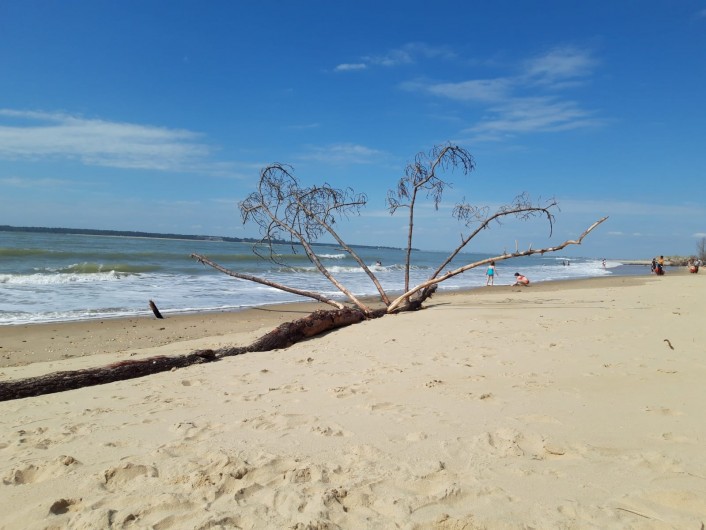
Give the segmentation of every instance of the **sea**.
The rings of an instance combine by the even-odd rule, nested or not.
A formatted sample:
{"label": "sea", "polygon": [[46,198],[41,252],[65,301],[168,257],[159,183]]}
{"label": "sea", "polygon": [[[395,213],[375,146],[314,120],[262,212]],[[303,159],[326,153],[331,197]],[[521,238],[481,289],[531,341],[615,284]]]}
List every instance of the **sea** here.
{"label": "sea", "polygon": [[[276,245],[277,263],[254,254],[252,243],[222,241],[217,238],[205,240],[9,231],[0,233],[0,325],[8,325],[152,315],[148,301],[153,300],[163,315],[185,313],[229,311],[289,302],[311,301],[306,298],[245,280],[234,278],[202,264],[190,257],[192,253],[203,255],[227,269],[248,274],[300,289],[317,292],[335,299],[344,300],[341,294],[311,263],[301,247]],[[618,261],[608,260],[604,266],[601,258],[579,258],[555,253],[517,258],[497,263],[496,285],[512,284],[516,270],[536,282],[617,275],[646,274],[645,267],[627,266]],[[314,246],[315,252],[327,269],[356,296],[377,295],[374,285],[347,252],[335,246]],[[405,251],[386,247],[352,247],[370,267],[390,295],[401,294],[404,284]],[[445,252],[413,250],[412,254],[411,285],[425,281],[449,254]],[[478,267],[439,284],[440,292],[486,286],[485,267]],[[487,258],[489,254],[459,254],[447,270]]]}

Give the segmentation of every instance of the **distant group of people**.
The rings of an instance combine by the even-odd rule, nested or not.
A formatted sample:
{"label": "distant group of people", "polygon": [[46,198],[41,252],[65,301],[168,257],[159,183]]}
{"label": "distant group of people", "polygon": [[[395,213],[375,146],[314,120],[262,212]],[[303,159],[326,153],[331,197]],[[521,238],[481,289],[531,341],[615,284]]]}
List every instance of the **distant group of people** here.
{"label": "distant group of people", "polygon": [[652,258],[651,269],[652,272],[658,275],[664,275],[664,256],[660,255],[660,258]]}

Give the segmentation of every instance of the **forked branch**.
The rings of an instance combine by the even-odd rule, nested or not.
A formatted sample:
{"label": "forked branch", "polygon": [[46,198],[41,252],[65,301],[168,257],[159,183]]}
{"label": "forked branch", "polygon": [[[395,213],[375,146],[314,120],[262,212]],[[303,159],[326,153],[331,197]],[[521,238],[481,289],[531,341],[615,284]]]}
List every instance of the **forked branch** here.
{"label": "forked branch", "polygon": [[195,253],[190,256],[198,261],[230,276],[264,285],[287,292],[314,299],[333,306],[340,310],[346,307],[339,302],[329,299],[318,293],[298,289],[250,275],[233,271],[223,267],[204,256]]}
{"label": "forked branch", "polygon": [[538,249],[529,249],[524,251],[512,253],[507,253],[468,264],[448,272],[441,276],[426,281],[418,285],[393,301],[387,308],[387,313],[393,313],[403,302],[416,293],[422,290],[427,289],[450,278],[466,271],[489,263],[492,261],[501,261],[519,257],[558,251],[570,245],[580,245],[582,241],[592,230],[609,218],[606,216],[593,223],[589,228],[584,231],[578,239],[574,240],[568,240],[557,246]]}

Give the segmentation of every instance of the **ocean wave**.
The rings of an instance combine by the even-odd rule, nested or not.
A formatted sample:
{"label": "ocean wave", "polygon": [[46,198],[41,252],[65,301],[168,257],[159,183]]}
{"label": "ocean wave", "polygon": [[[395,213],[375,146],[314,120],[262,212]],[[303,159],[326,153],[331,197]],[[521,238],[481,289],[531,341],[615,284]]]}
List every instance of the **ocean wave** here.
{"label": "ocean wave", "polygon": [[[358,274],[365,274],[365,272],[358,264],[349,266],[341,265],[326,266],[326,269],[333,274],[347,273]],[[311,273],[320,274],[318,269],[314,265],[310,266],[281,267],[275,271],[283,274],[291,273]],[[400,264],[386,266],[378,265],[367,265],[372,272],[380,273],[400,271],[404,270],[404,266]],[[410,271],[424,271],[431,270],[431,267],[425,266],[411,266]]]}
{"label": "ocean wave", "polygon": [[106,271],[88,274],[82,273],[62,273],[58,272],[52,273],[20,274],[0,274],[0,284],[13,285],[49,285],[79,283],[84,283],[100,281],[116,281],[127,276],[127,274],[113,271]]}
{"label": "ocean wave", "polygon": [[111,260],[119,260],[124,258],[158,261],[173,259],[176,257],[181,257],[188,258],[188,254],[184,253],[153,251],[131,252],[109,252],[99,249],[84,249],[72,250],[52,249],[30,248],[6,248],[4,247],[0,249],[0,258],[10,259],[15,258],[44,257],[54,259],[89,258],[97,258]]}
{"label": "ocean wave", "polygon": [[21,248],[0,248],[0,258],[23,258],[33,256],[51,255],[53,257],[70,254],[64,252],[47,249]]}
{"label": "ocean wave", "polygon": [[120,263],[111,263],[107,264],[101,263],[85,262],[70,265],[57,270],[56,272],[69,274],[73,273],[80,274],[94,274],[110,272],[118,274],[133,274],[158,271],[162,268],[157,265],[144,265]]}

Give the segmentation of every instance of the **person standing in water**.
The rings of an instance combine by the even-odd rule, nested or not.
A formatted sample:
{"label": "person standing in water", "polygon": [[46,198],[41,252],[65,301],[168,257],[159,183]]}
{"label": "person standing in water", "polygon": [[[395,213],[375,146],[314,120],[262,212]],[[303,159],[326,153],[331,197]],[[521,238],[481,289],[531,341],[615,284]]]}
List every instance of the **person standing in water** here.
{"label": "person standing in water", "polygon": [[486,286],[490,286],[494,285],[494,278],[496,274],[495,262],[491,261],[488,268],[486,272],[487,278]]}

